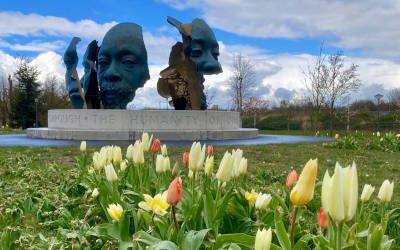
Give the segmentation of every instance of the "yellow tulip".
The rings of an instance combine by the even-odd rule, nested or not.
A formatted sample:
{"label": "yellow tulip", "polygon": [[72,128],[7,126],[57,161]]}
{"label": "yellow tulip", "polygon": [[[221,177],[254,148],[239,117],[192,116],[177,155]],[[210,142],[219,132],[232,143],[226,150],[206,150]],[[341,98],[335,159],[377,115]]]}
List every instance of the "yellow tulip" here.
{"label": "yellow tulip", "polygon": [[199,142],[193,142],[189,154],[189,169],[196,173],[202,169],[205,157],[206,148],[205,143],[202,148],[201,145]]}
{"label": "yellow tulip", "polygon": [[114,168],[112,164],[108,164],[107,166],[106,164],[105,171],[106,177],[108,181],[113,182],[117,180],[118,180],[118,178]]}
{"label": "yellow tulip", "polygon": [[312,200],[314,194],[315,182],[317,174],[318,164],[318,159],[312,160],[311,158],[306,164],[301,173],[299,177],[298,181],[292,190],[290,195],[290,199],[293,204],[299,206],[307,204],[308,202]]}
{"label": "yellow tulip", "polygon": [[232,155],[228,152],[226,152],[221,161],[217,172],[216,175],[216,177],[220,182],[222,184],[225,182],[229,181],[232,177],[233,160]]}
{"label": "yellow tulip", "polygon": [[114,220],[118,222],[119,221],[124,210],[123,210],[122,206],[117,203],[118,204],[110,204],[107,209],[107,211],[110,217]]}
{"label": "yellow tulip", "polygon": [[382,184],[382,186],[381,186],[378,194],[378,198],[383,202],[387,202],[391,201],[393,193],[394,186],[394,182],[391,182],[390,184],[389,180],[385,180]]}
{"label": "yellow tulip", "polygon": [[132,152],[133,154],[132,158],[134,163],[137,164],[143,164],[144,162],[144,158],[143,145],[138,139],[134,144]]}
{"label": "yellow tulip", "polygon": [[374,187],[368,184],[366,184],[363,189],[360,200],[363,202],[365,202],[369,201],[370,198],[375,189]]}
{"label": "yellow tulip", "polygon": [[165,215],[167,212],[166,210],[168,209],[169,205],[167,201],[167,197],[168,193],[166,190],[163,194],[158,194],[153,197],[147,194],[144,194],[144,201],[139,202],[139,207],[145,210],[161,216]]}
{"label": "yellow tulip", "polygon": [[255,239],[255,250],[269,250],[271,245],[272,236],[272,232],[270,227],[268,230],[264,229],[262,230],[258,229]]}
{"label": "yellow tulip", "polygon": [[80,145],[80,150],[81,152],[85,152],[86,150],[86,141],[82,141]]}
{"label": "yellow tulip", "polygon": [[214,156],[207,156],[205,164],[205,174],[210,177],[211,175],[212,177],[214,165]]}
{"label": "yellow tulip", "polygon": [[254,191],[256,190],[252,189],[251,192],[247,192],[246,190],[245,194],[245,198],[249,203],[251,205],[255,205],[257,199],[258,193]]}
{"label": "yellow tulip", "polygon": [[322,186],[322,190],[321,195],[322,203],[325,213],[329,214],[335,222],[349,221],[353,218],[356,212],[358,200],[358,179],[356,165],[354,164],[350,167],[343,168],[337,163],[336,163],[334,175],[330,178],[328,171],[325,174]]}

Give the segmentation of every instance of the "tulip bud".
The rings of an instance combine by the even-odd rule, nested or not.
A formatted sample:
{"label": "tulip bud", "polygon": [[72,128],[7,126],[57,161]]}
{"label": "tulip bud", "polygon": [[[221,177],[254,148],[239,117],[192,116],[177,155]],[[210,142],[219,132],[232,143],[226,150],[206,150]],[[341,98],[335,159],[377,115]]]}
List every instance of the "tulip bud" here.
{"label": "tulip bud", "polygon": [[245,198],[249,203],[251,205],[255,205],[257,198],[258,195],[253,188],[251,191],[252,192],[247,192],[246,190],[245,194]]}
{"label": "tulip bud", "polygon": [[168,190],[167,197],[167,201],[170,205],[174,206],[178,204],[181,198],[182,192],[182,180],[180,177],[176,177],[170,184]]}
{"label": "tulip bud", "polygon": [[80,151],[83,152],[87,151],[86,150],[86,141],[81,141],[80,147]]}
{"label": "tulip bud", "polygon": [[144,163],[144,159],[143,144],[138,140],[137,140],[134,145],[133,148],[133,156],[132,158],[134,163],[137,164],[142,164]]}
{"label": "tulip bud", "polygon": [[189,169],[193,171],[194,172],[198,172],[202,167],[204,162],[205,156],[205,146],[204,144],[202,148],[201,145],[199,142],[193,142],[189,154]]}
{"label": "tulip bud", "polygon": [[128,159],[132,160],[133,154],[133,146],[134,145],[130,144],[127,149],[126,155],[126,159]]}
{"label": "tulip bud", "polygon": [[212,156],[207,156],[205,164],[205,172],[206,176],[212,176],[213,172],[214,162],[214,157]]}
{"label": "tulip bud", "polygon": [[232,177],[238,177],[240,174],[239,168],[241,160],[242,160],[243,156],[243,151],[239,149],[235,149],[237,150],[232,150],[232,157],[233,161],[232,166]]}
{"label": "tulip bud", "polygon": [[142,141],[141,141],[143,145],[143,150],[144,152],[148,152],[149,151],[153,136],[152,134],[150,138],[149,137],[148,133],[144,132],[142,135]]}
{"label": "tulip bud", "polygon": [[325,213],[323,208],[321,207],[318,214],[318,225],[323,229],[327,229],[328,227],[329,222],[329,218]]}
{"label": "tulip bud", "polygon": [[381,186],[378,194],[378,198],[383,202],[390,202],[393,194],[394,184],[394,182],[391,182],[390,184],[389,180],[385,180],[382,184],[382,186]]}
{"label": "tulip bud", "polygon": [[172,175],[175,176],[179,173],[179,163],[177,162],[176,161],[172,170]]}
{"label": "tulip bud", "polygon": [[240,161],[239,167],[238,170],[239,175],[245,175],[247,172],[247,159],[243,157]]}
{"label": "tulip bud", "polygon": [[117,146],[113,147],[113,164],[115,165],[119,165],[121,163],[122,159],[122,155],[121,148]]}
{"label": "tulip bud", "polygon": [[114,168],[112,164],[109,164],[105,166],[105,171],[106,177],[108,181],[113,182],[117,180],[118,180],[118,178]]}
{"label": "tulip bud", "polygon": [[182,156],[182,161],[186,167],[187,165],[188,167],[189,159],[189,152],[184,152]]}
{"label": "tulip bud", "polygon": [[124,172],[128,166],[127,164],[127,160],[125,160],[121,162],[120,167],[121,171]]}
{"label": "tulip bud", "polygon": [[103,166],[101,165],[101,161],[99,152],[95,152],[93,155],[92,159],[93,161],[93,168],[96,170],[98,170],[102,168]]}
{"label": "tulip bud", "polygon": [[212,145],[208,145],[207,150],[208,155],[212,155],[213,153],[213,146]]}
{"label": "tulip bud", "polygon": [[151,145],[151,151],[154,155],[155,154],[160,150],[160,141],[159,139],[155,139],[155,141],[154,139]]}
{"label": "tulip bud", "polygon": [[99,193],[98,189],[96,187],[92,192],[91,197],[94,198],[98,197]]}
{"label": "tulip bud", "polygon": [[272,199],[272,196],[269,194],[265,194],[259,193],[257,196],[255,204],[255,208],[259,210],[266,210],[268,206]]}
{"label": "tulip bud", "polygon": [[117,203],[118,204],[111,204],[107,207],[107,211],[110,217],[114,220],[118,222],[120,219],[124,210],[123,210],[122,206]]}
{"label": "tulip bud", "polygon": [[366,202],[369,201],[370,198],[375,189],[374,187],[368,184],[365,184],[360,199],[362,202]]}
{"label": "tulip bud", "polygon": [[167,156],[168,154],[167,146],[164,144],[163,146],[162,144],[161,151],[161,152],[163,156]]}
{"label": "tulip bud", "polygon": [[255,250],[269,250],[271,245],[272,236],[272,232],[270,227],[268,230],[264,229],[262,230],[258,229],[255,239]]}
{"label": "tulip bud", "polygon": [[301,173],[297,183],[292,190],[290,195],[290,199],[293,204],[299,206],[307,204],[313,197],[316,177],[317,175],[318,163],[317,159],[314,160],[310,159],[306,164]]}
{"label": "tulip bud", "polygon": [[287,176],[286,183],[286,187],[290,190],[296,183],[298,179],[297,171],[293,170],[289,172]]}
{"label": "tulip bud", "polygon": [[216,178],[221,182],[222,185],[225,182],[229,181],[232,177],[233,160],[232,155],[228,152],[226,152],[221,161],[217,172],[216,174]]}

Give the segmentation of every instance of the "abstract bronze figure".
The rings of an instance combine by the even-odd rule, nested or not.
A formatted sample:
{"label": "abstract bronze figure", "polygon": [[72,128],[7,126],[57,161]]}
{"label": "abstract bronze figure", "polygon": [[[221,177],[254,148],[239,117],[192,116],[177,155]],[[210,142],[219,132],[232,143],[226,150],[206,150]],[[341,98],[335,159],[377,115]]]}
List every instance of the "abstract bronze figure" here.
{"label": "abstract bronze figure", "polygon": [[106,109],[125,109],[127,104],[134,98],[136,90],[144,85],[149,78],[149,71],[147,61],[147,53],[143,39],[142,30],[139,25],[132,23],[120,23],[111,28],[104,37],[101,47],[97,47],[97,41],[92,41],[87,48],[84,56],[83,65],[85,69],[85,73],[80,81],[76,69],[78,58],[76,50],[76,46],[80,39],[75,37],[72,40],[64,55],[64,61],[67,69],[66,74],[66,83],[73,109],[74,108],[100,108],[100,104]]}
{"label": "abstract bronze figure", "polygon": [[172,48],[169,59],[169,67],[160,72],[160,77],[157,86],[159,94],[163,97],[167,98],[172,97],[172,103],[176,110],[203,110],[207,109],[206,101],[206,97],[203,91],[204,89],[204,74],[217,74],[222,72],[221,64],[218,62],[219,50],[219,46],[214,34],[210,27],[201,19],[196,18],[190,24],[183,24],[172,17],[168,17],[167,21],[179,30],[182,36],[182,42],[177,42]]}

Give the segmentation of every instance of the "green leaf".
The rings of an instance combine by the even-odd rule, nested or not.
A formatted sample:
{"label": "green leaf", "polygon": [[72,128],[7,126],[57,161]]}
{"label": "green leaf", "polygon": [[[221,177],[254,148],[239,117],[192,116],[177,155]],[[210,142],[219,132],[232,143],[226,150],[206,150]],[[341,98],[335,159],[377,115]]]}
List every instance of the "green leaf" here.
{"label": "green leaf", "polygon": [[312,235],[310,234],[306,234],[302,236],[296,243],[293,248],[293,250],[300,250],[305,249],[305,245],[306,247],[308,243],[312,238]]}
{"label": "green leaf", "polygon": [[210,229],[202,229],[204,230],[197,231],[193,231],[193,230],[188,232],[185,237],[182,244],[182,250],[195,250],[200,249],[200,248],[205,237]]}
{"label": "green leaf", "polygon": [[203,197],[204,203],[204,215],[205,223],[207,228],[213,228],[214,221],[215,217],[216,209],[216,204],[210,191],[208,189]]}
{"label": "green leaf", "polygon": [[119,244],[118,250],[126,250],[132,248],[133,248],[133,243],[128,241],[120,241]]}
{"label": "green leaf", "polygon": [[285,213],[289,213],[289,211],[288,206],[287,206],[285,201],[282,197],[282,196],[277,194],[277,193],[272,190],[269,191],[269,192],[273,198],[275,198],[278,202],[280,206],[284,209]]}
{"label": "green leaf", "polygon": [[127,211],[124,211],[118,223],[118,228],[120,233],[120,237],[122,241],[129,241],[130,235],[129,231],[130,221],[130,217]]}
{"label": "green leaf", "polygon": [[285,228],[281,217],[278,211],[276,211],[275,214],[275,232],[278,238],[280,244],[284,250],[291,250],[291,245],[290,240],[287,233]]}
{"label": "green leaf", "polygon": [[161,240],[157,238],[152,236],[146,232],[142,231],[138,231],[140,232],[135,233],[133,239],[135,241],[143,243],[147,245],[153,245],[161,241]]}
{"label": "green leaf", "polygon": [[228,234],[220,235],[217,237],[215,246],[212,248],[217,249],[218,249],[222,247],[225,243],[235,243],[242,246],[251,247],[254,245],[255,240],[255,236],[247,235],[249,234],[240,233],[236,233],[234,234]]}
{"label": "green leaf", "polygon": [[147,248],[149,250],[177,250],[179,249],[177,245],[174,243],[170,241],[161,241],[157,243],[152,245]]}
{"label": "green leaf", "polygon": [[372,233],[368,236],[367,247],[368,250],[376,250],[381,249],[381,244],[383,236],[383,230],[381,226],[382,225],[378,225],[374,227]]}

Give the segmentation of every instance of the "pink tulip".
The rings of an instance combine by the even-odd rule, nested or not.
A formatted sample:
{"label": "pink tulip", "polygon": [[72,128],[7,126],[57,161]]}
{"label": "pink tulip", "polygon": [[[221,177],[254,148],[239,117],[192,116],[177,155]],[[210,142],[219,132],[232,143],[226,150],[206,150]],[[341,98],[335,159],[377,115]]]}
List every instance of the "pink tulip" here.
{"label": "pink tulip", "polygon": [[167,201],[170,205],[174,206],[178,204],[181,198],[182,192],[183,191],[182,184],[182,180],[180,177],[176,177],[170,184],[168,190],[167,197]]}

